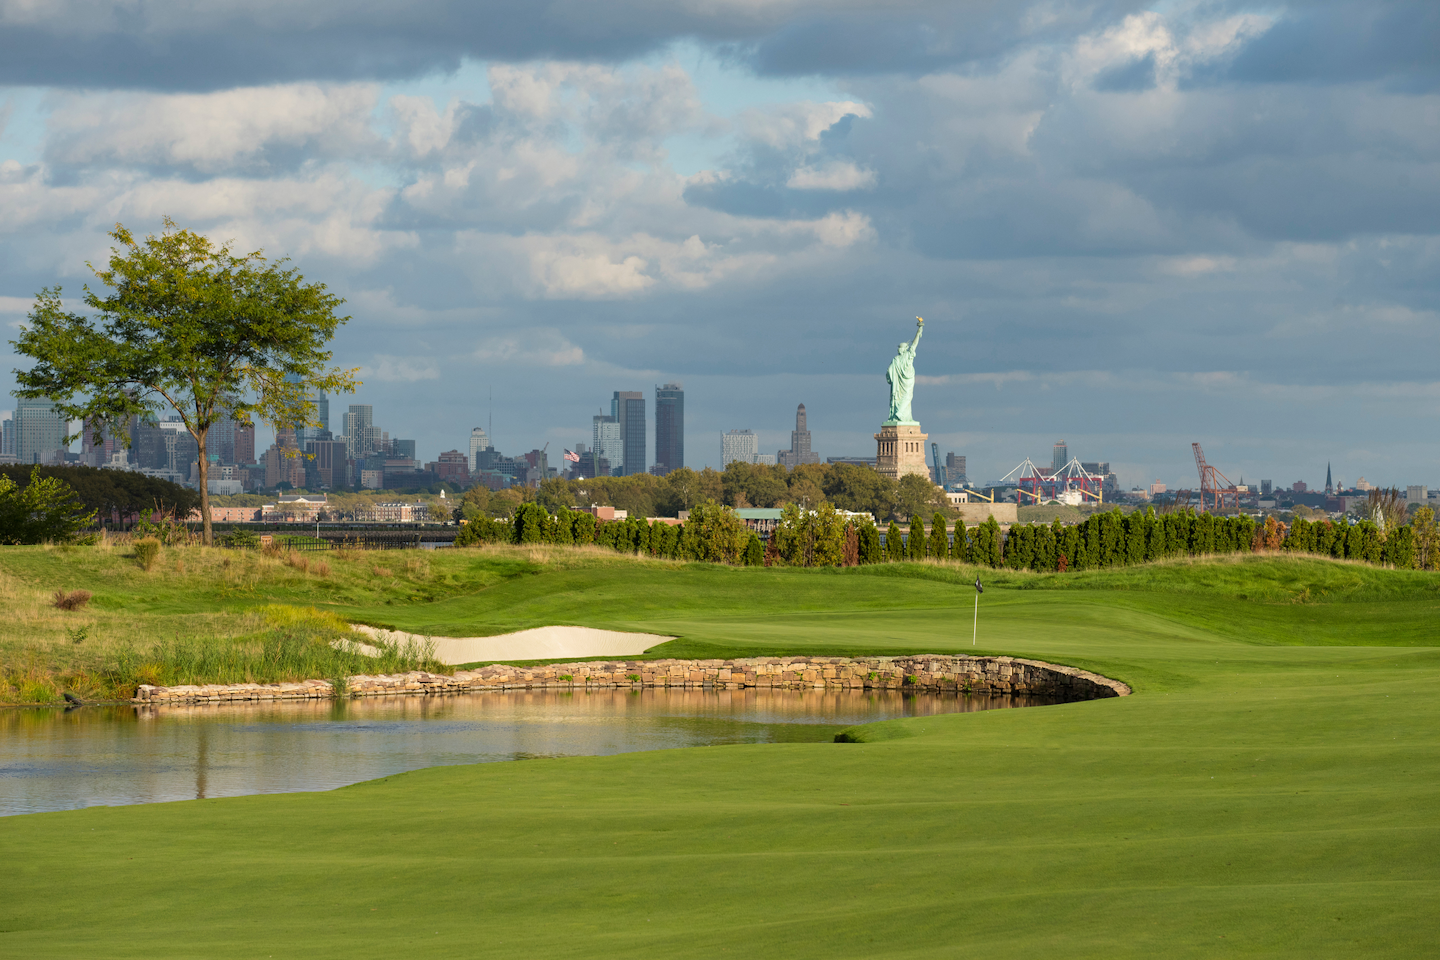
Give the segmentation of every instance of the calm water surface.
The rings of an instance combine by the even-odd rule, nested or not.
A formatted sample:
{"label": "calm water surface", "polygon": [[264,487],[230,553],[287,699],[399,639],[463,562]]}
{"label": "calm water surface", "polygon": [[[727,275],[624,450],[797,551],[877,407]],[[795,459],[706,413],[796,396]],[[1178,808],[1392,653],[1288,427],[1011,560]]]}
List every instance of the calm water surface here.
{"label": "calm water surface", "polygon": [[1044,704],[1049,701],[1022,697],[906,696],[896,693],[793,691],[661,691],[489,692],[455,696],[362,698],[348,701],[154,707],[90,706],[70,710],[0,709],[0,815],[211,797],[329,789],[413,769],[439,765],[626,752],[717,744],[828,741],[842,727],[885,719]]}

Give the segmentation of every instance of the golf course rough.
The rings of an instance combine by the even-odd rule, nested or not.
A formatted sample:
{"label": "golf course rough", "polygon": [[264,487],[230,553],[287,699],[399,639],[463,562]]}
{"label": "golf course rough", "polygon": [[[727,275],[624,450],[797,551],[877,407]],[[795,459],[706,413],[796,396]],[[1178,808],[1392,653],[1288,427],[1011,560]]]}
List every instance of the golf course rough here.
{"label": "golf course rough", "polygon": [[[221,957],[939,957],[1412,957],[1436,955],[1440,892],[1440,578],[1320,560],[1254,557],[1223,563],[1166,564],[1069,576],[995,575],[981,602],[979,651],[1077,666],[1130,683],[1136,695],[1090,702],[897,720],[852,729],[860,743],[745,745],[434,768],[318,794],[271,795],[0,818],[0,957]],[[676,635],[670,656],[969,654],[973,569],[916,565],[852,572],[635,565],[537,571],[462,597],[384,608],[387,620],[414,631],[447,619],[476,621],[479,610],[525,625],[587,600],[586,623]]]}

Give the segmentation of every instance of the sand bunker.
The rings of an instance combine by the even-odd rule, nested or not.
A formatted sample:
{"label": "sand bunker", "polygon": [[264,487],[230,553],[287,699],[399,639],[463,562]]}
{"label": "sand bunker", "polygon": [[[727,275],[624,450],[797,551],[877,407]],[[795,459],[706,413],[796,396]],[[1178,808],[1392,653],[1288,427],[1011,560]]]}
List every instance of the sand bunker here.
{"label": "sand bunker", "polygon": [[[352,625],[355,631],[389,643],[406,644],[427,641],[434,644],[437,659],[448,665],[482,662],[633,656],[641,654],[648,648],[675,638],[667,636],[570,626],[549,626],[489,637],[430,637],[398,631],[389,631],[362,625]],[[363,644],[352,644],[355,651],[372,655],[379,652]]]}

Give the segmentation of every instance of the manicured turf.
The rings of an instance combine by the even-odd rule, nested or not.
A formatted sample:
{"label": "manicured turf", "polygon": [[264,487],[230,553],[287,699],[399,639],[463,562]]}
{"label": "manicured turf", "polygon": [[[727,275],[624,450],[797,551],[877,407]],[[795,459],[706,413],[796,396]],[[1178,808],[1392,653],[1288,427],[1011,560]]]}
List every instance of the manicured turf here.
{"label": "manicured turf", "polygon": [[[758,745],[432,769],[325,793],[205,801],[0,818],[0,956],[645,957],[1423,956],[1436,952],[1440,867],[1440,577],[1317,561],[1253,559],[1057,577],[987,575],[979,648],[1077,663],[1132,682],[1137,695],[1119,700],[896,721],[856,730],[865,743]],[[482,623],[588,622],[675,633],[678,652],[970,650],[971,571],[930,567],[856,572],[764,571],[598,562],[590,566],[540,568],[429,602],[392,603],[374,616],[408,629]]]}

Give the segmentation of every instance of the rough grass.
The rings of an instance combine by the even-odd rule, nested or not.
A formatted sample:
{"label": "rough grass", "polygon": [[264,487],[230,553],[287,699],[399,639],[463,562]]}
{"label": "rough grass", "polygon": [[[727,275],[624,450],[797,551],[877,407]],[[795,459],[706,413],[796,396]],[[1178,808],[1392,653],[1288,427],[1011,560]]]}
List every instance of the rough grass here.
{"label": "rough grass", "polygon": [[[423,623],[444,606],[455,622],[558,618],[666,632],[727,657],[767,649],[884,653],[906,648],[999,652],[1081,664],[1132,683],[1136,695],[1117,700],[891,721],[847,731],[853,743],[753,745],[436,768],[334,791],[31,815],[0,820],[0,955],[29,957],[344,956],[737,957],[1413,957],[1433,954],[1440,871],[1440,660],[1435,574],[1416,575],[1308,558],[1250,558],[1063,576],[986,573],[978,647],[970,647],[974,571],[929,563],[839,572],[750,570],[508,553],[430,558],[432,600],[407,601],[389,581],[373,587],[392,619]],[[335,574],[348,591],[373,583],[366,558]]]}

